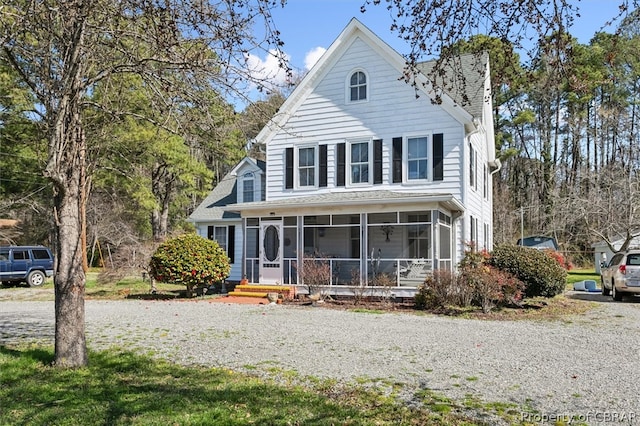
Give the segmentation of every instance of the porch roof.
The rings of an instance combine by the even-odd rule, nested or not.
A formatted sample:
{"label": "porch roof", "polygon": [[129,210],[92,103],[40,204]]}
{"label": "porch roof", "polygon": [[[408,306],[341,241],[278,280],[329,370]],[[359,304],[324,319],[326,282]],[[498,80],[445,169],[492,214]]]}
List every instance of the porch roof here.
{"label": "porch roof", "polygon": [[341,208],[358,207],[359,212],[366,210],[364,206],[369,206],[374,210],[379,205],[400,207],[404,205],[410,205],[430,203],[440,205],[453,212],[461,212],[465,210],[461,202],[451,194],[433,194],[400,192],[385,190],[375,190],[372,191],[334,192],[267,201],[233,204],[223,207],[228,211],[239,212],[244,215],[248,213],[259,213],[267,211],[282,215],[292,212],[301,212],[305,210],[312,210],[317,213],[319,209],[328,212],[335,208]]}

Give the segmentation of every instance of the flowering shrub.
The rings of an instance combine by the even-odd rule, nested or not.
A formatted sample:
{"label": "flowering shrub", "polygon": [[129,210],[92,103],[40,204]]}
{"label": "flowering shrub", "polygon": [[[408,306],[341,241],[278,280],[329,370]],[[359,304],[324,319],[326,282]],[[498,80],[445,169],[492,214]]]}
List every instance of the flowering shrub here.
{"label": "flowering shrub", "polygon": [[524,284],[509,272],[501,270],[489,264],[491,257],[486,251],[476,252],[471,248],[465,252],[465,256],[460,263],[459,268],[461,277],[460,278],[466,288],[471,292],[473,305],[480,306],[485,313],[489,312],[493,307],[518,303],[522,296],[524,289]]}
{"label": "flowering shrub", "polygon": [[195,234],[185,234],[175,238],[169,239],[160,245],[152,256],[150,263],[150,273],[155,280],[162,282],[185,285],[187,289],[187,295],[191,296],[194,287],[198,285],[211,285],[222,281],[228,277],[230,272],[229,260],[224,250],[214,241],[208,240]]}
{"label": "flowering shrub", "polygon": [[573,268],[573,264],[560,252],[553,250],[545,250],[545,251],[549,256],[557,261],[565,270],[569,271]]}

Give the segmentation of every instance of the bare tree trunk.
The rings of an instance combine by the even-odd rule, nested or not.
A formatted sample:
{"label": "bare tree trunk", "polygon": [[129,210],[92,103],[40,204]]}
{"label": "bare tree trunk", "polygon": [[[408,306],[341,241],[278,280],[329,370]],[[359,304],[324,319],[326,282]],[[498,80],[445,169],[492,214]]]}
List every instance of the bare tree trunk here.
{"label": "bare tree trunk", "polygon": [[77,105],[64,99],[61,103],[58,116],[50,142],[55,148],[50,149],[50,157],[47,171],[55,185],[55,201],[57,256],[57,271],[54,279],[55,291],[55,365],[63,367],[79,367],[88,364],[85,333],[85,314],[84,303],[85,285],[84,256],[82,232],[83,216],[83,196],[86,180],[86,144]]}
{"label": "bare tree trunk", "polygon": [[62,367],[77,367],[86,366],[88,362],[85,332],[85,311],[84,302],[85,288],[84,251],[83,242],[84,210],[83,206],[87,189],[86,142],[80,110],[83,93],[82,71],[83,37],[85,26],[83,10],[73,10],[70,16],[68,51],[65,52],[64,88],[58,101],[46,106],[51,113],[49,140],[49,155],[45,174],[54,182],[54,200],[55,228],[57,247],[57,268],[54,280],[55,292],[55,365]]}

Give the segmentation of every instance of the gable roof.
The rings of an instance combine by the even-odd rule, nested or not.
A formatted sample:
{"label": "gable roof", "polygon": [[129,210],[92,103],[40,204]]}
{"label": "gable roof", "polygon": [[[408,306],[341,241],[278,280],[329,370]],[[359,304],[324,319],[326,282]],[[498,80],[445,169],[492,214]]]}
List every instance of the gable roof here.
{"label": "gable roof", "polygon": [[[396,51],[358,20],[354,17],[327,50],[309,71],[280,108],[278,112],[256,137],[257,142],[266,144],[274,135],[274,130],[282,127],[309,94],[342,56],[356,38],[360,38],[379,52],[398,72],[399,78],[405,74],[406,61],[403,56]],[[419,72],[415,73],[415,88],[437,102],[444,109],[461,123],[474,125],[474,118],[482,118],[482,104],[485,99],[483,79],[487,78],[488,70],[488,55],[481,55],[480,60],[487,60],[481,68],[483,74],[478,73],[478,55],[463,55],[468,57],[461,59],[463,65],[462,70],[471,74],[464,80],[480,84],[475,92],[470,86],[465,93],[458,96],[454,99],[444,88],[434,87],[428,75],[423,74],[433,68],[434,61],[418,64],[417,68]],[[473,99],[473,102],[463,102],[466,98]],[[440,83],[444,83],[451,78],[446,79]],[[475,56],[475,62],[471,56]]]}

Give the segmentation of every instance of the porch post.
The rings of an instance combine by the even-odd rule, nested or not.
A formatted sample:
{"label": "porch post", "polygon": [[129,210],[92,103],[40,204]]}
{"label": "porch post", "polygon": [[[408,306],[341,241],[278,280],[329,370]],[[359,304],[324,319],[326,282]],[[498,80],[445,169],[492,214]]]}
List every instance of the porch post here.
{"label": "porch post", "polygon": [[296,283],[299,285],[305,283],[301,283],[300,279],[302,275],[302,271],[304,267],[304,228],[303,230],[304,222],[304,216],[297,216],[297,239],[298,237],[296,257],[297,258],[296,279]]}
{"label": "porch post", "polygon": [[242,223],[242,237],[243,235],[242,247],[241,262],[242,260],[241,271],[241,280],[247,276],[247,272],[246,268],[247,260],[246,261],[247,253],[247,235],[246,220],[245,216],[241,219]]}
{"label": "porch post", "polygon": [[367,213],[360,213],[360,231],[361,235],[360,242],[361,247],[360,248],[360,285],[365,284],[368,276],[367,274],[368,258],[368,230]]}
{"label": "porch post", "polygon": [[432,254],[431,252],[432,260],[432,272],[439,268],[438,262],[439,252],[439,240],[440,236],[439,229],[439,210],[436,209],[431,211],[431,217],[432,239]]}

